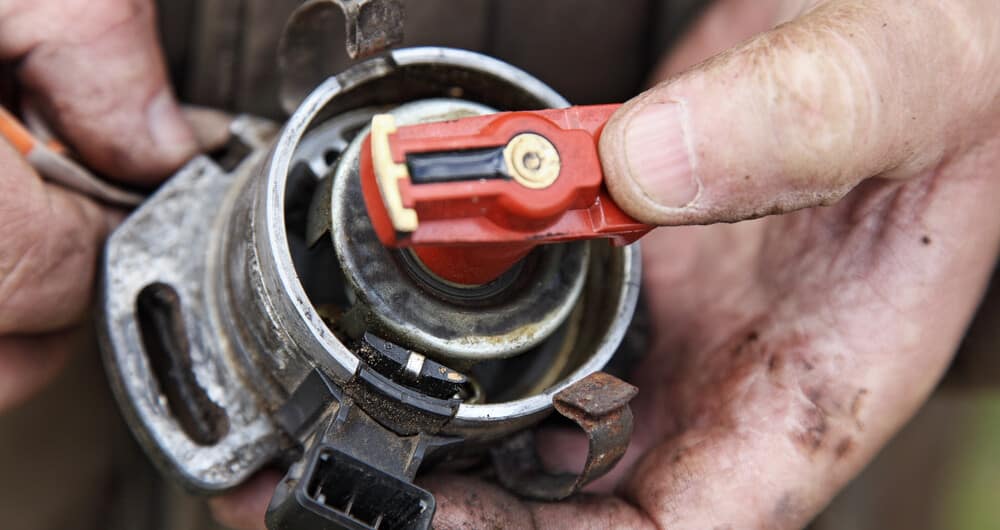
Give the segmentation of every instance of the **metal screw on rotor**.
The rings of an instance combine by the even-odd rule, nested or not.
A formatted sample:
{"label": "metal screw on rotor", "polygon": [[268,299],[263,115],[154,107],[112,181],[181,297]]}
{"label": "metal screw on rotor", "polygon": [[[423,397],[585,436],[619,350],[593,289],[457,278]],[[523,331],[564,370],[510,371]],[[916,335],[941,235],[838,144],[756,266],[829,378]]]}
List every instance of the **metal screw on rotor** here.
{"label": "metal screw on rotor", "polygon": [[523,165],[530,170],[537,171],[541,166],[542,159],[538,153],[534,152],[529,152],[524,155],[522,162]]}
{"label": "metal screw on rotor", "polygon": [[550,186],[558,179],[561,169],[561,162],[559,154],[554,145],[547,139],[540,135],[532,133],[524,133],[516,136],[509,142],[504,150],[504,155],[508,172],[519,184],[532,189],[542,189]]}

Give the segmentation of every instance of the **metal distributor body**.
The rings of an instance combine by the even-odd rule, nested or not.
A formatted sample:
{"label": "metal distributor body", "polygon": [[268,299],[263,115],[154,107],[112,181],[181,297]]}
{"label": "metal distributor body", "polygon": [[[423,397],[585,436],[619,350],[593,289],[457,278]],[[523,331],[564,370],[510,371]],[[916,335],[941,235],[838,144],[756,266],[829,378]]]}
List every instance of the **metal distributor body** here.
{"label": "metal distributor body", "polygon": [[[640,278],[638,246],[616,247],[597,241],[540,246],[492,283],[472,286],[455,284],[428,272],[410,250],[382,247],[366,213],[358,179],[358,156],[372,115],[390,112],[401,125],[484,114],[502,110],[566,107],[568,102],[538,80],[502,62],[470,52],[438,48],[412,48],[375,57],[325,81],[304,100],[283,128],[245,116],[233,122],[234,146],[223,159],[197,157],[173,177],[111,236],[104,257],[100,335],[110,380],[130,426],[158,466],[190,489],[208,493],[234,488],[263,466],[283,466],[289,472],[275,493],[267,521],[271,528],[427,528],[434,513],[434,497],[411,483],[421,465],[459,453],[492,456],[501,482],[519,493],[541,499],[563,498],[609,468],[624,451],[632,425],[627,404],[636,389],[600,372],[618,348],[636,306]],[[555,409],[581,426],[591,438],[591,453],[583,474],[567,478],[547,475],[538,466],[525,431]]]}

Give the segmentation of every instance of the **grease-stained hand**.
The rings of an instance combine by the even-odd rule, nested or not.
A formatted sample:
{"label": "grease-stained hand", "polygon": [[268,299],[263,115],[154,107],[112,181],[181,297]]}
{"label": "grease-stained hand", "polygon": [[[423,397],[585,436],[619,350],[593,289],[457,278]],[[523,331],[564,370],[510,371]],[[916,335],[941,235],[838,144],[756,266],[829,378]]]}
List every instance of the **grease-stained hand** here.
{"label": "grease-stained hand", "polygon": [[[918,409],[947,367],[983,291],[1000,245],[1000,6],[992,0],[717,0],[660,70],[670,78],[624,106],[607,127],[600,146],[610,188],[617,201],[638,219],[666,226],[644,239],[645,287],[656,327],[653,348],[632,379],[640,387],[633,444],[617,472],[570,501],[550,504],[523,502],[491,484],[461,476],[433,476],[423,482],[438,496],[437,528],[768,528],[797,528],[806,525]],[[239,528],[263,528],[262,517],[274,476],[214,504],[219,518]],[[572,433],[549,432],[541,449],[557,465],[579,460],[586,443]]]}
{"label": "grease-stained hand", "polygon": [[[136,185],[150,185],[190,157],[197,148],[194,135],[181,114],[168,85],[163,59],[157,43],[152,4],[147,0],[0,0],[0,61],[14,65],[23,96],[50,121],[59,134],[89,166],[110,177]],[[51,380],[80,341],[80,331],[92,294],[101,241],[123,215],[61,187],[42,181],[9,144],[0,139],[0,377],[0,412],[18,404]]]}

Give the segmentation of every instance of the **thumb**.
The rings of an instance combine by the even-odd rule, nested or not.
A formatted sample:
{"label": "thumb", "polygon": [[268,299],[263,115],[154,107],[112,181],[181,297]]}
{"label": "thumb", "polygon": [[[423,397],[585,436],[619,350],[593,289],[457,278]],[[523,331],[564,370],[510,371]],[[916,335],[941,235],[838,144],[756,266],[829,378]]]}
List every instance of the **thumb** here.
{"label": "thumb", "polygon": [[154,8],[150,0],[12,0],[0,3],[0,58],[19,61],[19,77],[31,97],[64,137],[93,168],[104,174],[141,183],[150,183],[174,169],[195,153],[197,143],[175,100],[167,80],[164,62],[156,37]]}
{"label": "thumb", "polygon": [[997,23],[974,16],[977,2],[914,2],[905,9],[892,8],[889,1],[832,1],[648,91],[622,107],[608,124],[599,144],[609,190],[620,205],[634,217],[653,224],[669,225],[732,222],[835,202],[866,177],[904,177],[933,166],[964,143],[967,117],[996,109],[990,102],[997,96],[996,76],[988,75],[989,59],[997,50],[970,50],[970,44],[995,43],[989,36]]}

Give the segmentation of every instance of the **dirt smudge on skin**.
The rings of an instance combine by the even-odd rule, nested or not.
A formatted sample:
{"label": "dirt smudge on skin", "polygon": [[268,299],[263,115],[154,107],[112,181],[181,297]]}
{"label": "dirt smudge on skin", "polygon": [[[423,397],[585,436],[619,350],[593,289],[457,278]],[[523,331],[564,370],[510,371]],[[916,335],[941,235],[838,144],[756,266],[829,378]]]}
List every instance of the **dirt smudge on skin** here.
{"label": "dirt smudge on skin", "polygon": [[859,430],[864,430],[864,424],[859,417],[866,397],[869,393],[868,389],[861,388],[856,394],[851,404],[850,411],[856,425]]}
{"label": "dirt smudge on skin", "polygon": [[809,387],[804,390],[804,397],[809,401],[801,420],[801,428],[790,432],[790,438],[806,455],[813,456],[826,446],[837,460],[844,458],[854,450],[855,442],[851,436],[844,436],[832,446],[827,440],[845,431],[841,428],[833,428],[830,422],[832,417],[853,420],[859,432],[863,430],[863,424],[859,417],[866,397],[870,392],[866,389],[858,390],[851,401],[849,409],[837,404],[837,400],[831,399],[822,387]]}
{"label": "dirt smudge on skin", "polygon": [[[700,357],[700,363],[685,367],[690,378],[672,402],[682,405],[675,417],[681,418],[672,434],[714,426],[737,430],[744,419],[736,408],[747,404],[747,399],[781,399],[781,403],[756,404],[752,406],[772,407],[775,413],[789,416],[791,423],[782,434],[807,458],[816,458],[822,453],[832,458],[852,451],[851,447],[840,443],[844,436],[853,435],[850,423],[857,417],[867,392],[846,386],[836,380],[837,355],[815,350],[811,336],[801,331],[769,327],[767,322],[755,321],[737,331],[711,355]],[[672,454],[674,468],[688,465],[688,455]],[[713,388],[710,394],[691,390]]]}
{"label": "dirt smudge on skin", "polygon": [[757,344],[760,338],[757,331],[749,331],[739,345],[731,349],[731,356],[735,359],[743,357],[752,357],[760,351],[760,348]]}
{"label": "dirt smudge on skin", "polygon": [[802,523],[804,510],[798,496],[791,492],[786,492],[778,500],[773,511],[773,524],[766,526],[770,528],[787,528],[800,526]]}
{"label": "dirt smudge on skin", "polygon": [[[675,377],[685,377],[684,383],[675,387],[683,391],[671,396],[672,402],[681,405],[672,417],[679,419],[674,433],[701,426],[733,426],[736,420],[732,416],[732,405],[742,400],[750,382],[762,372],[767,376],[768,384],[784,390],[793,379],[790,371],[802,372],[810,338],[798,332],[783,333],[775,338],[761,328],[761,322],[757,319],[733,334],[710,354],[691,359],[690,364],[679,365],[673,372]],[[696,390],[706,388],[713,389],[708,395]]]}
{"label": "dirt smudge on skin", "polygon": [[473,529],[498,530],[506,528],[535,528],[533,518],[527,507],[518,499],[507,492],[493,485],[465,476],[444,474],[425,477],[419,481],[421,486],[427,488],[435,494],[438,504],[432,527],[443,530],[460,530]]}
{"label": "dirt smudge on skin", "polygon": [[798,358],[799,363],[805,371],[812,371],[815,367],[813,363],[808,360],[804,355],[803,355]]}
{"label": "dirt smudge on skin", "polygon": [[854,448],[854,440],[850,437],[845,437],[839,441],[835,448],[835,455],[838,460],[845,458]]}
{"label": "dirt smudge on skin", "polygon": [[808,454],[813,455],[823,447],[829,427],[826,414],[818,407],[814,407],[808,409],[803,419],[803,428],[791,434],[791,440]]}
{"label": "dirt smudge on skin", "polygon": [[818,404],[824,396],[823,392],[820,388],[816,387],[810,387],[804,392],[809,401],[814,404],[818,408],[820,408]]}
{"label": "dirt smudge on skin", "polygon": [[768,359],[768,372],[773,374],[779,370],[781,366],[781,360],[779,356],[772,354]]}

